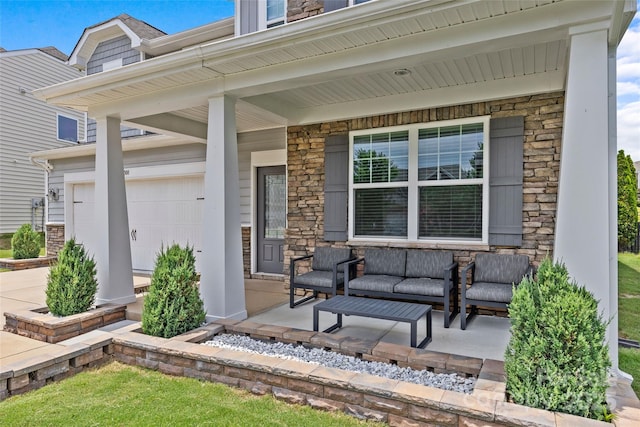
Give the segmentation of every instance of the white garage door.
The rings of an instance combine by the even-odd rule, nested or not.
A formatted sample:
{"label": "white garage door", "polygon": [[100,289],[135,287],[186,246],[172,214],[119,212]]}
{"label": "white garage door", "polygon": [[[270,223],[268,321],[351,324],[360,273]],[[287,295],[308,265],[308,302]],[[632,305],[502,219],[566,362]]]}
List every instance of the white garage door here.
{"label": "white garage door", "polygon": [[[133,270],[147,272],[153,271],[156,256],[162,247],[177,243],[192,246],[196,257],[196,269],[200,272],[200,256],[202,247],[201,230],[203,211],[204,181],[202,177],[184,177],[180,178],[127,181],[126,188]],[[76,184],[74,188],[74,212],[73,231],[78,241],[82,242],[95,254],[93,231],[97,225],[93,222],[94,202],[94,184]]]}

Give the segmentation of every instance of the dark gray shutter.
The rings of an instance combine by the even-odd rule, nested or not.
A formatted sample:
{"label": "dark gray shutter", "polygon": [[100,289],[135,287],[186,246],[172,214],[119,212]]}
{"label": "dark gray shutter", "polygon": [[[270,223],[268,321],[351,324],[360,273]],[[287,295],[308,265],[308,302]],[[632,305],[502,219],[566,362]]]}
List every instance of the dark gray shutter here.
{"label": "dark gray shutter", "polygon": [[348,0],[325,0],[324,3],[324,13],[339,9],[344,8],[348,6]]}
{"label": "dark gray shutter", "polygon": [[336,135],[325,138],[325,187],[324,216],[324,241],[346,241],[348,236],[347,228],[348,222],[348,185],[349,179],[348,175],[349,165],[349,140],[348,135]]}
{"label": "dark gray shutter", "polygon": [[240,0],[239,16],[240,22],[240,34],[245,34],[254,32],[258,31],[259,27],[258,22],[258,12],[259,2],[252,0]]}
{"label": "dark gray shutter", "polygon": [[524,116],[515,117],[498,118],[490,120],[490,169],[489,182],[490,186],[489,225],[489,244],[499,246],[522,246],[523,174]]}

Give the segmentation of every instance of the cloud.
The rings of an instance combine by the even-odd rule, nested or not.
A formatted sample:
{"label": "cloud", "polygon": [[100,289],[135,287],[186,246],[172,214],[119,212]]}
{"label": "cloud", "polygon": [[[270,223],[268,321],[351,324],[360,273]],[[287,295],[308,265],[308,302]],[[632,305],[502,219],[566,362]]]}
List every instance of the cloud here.
{"label": "cloud", "polygon": [[618,117],[618,127],[617,131],[618,139],[618,149],[623,149],[626,154],[630,155],[634,161],[640,161],[640,101],[635,101],[618,108],[617,119]]}
{"label": "cloud", "polygon": [[617,50],[617,135],[618,149],[622,149],[636,161],[640,161],[640,16],[636,16],[631,25],[627,30]]}
{"label": "cloud", "polygon": [[633,95],[640,96],[640,83],[636,82],[622,81],[618,81],[617,86],[617,97],[625,97],[629,95]]}

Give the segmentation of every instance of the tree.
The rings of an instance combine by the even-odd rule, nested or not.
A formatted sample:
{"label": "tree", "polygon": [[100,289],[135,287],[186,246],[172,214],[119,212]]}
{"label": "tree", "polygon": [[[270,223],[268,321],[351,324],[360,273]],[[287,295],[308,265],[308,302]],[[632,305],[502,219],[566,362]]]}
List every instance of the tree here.
{"label": "tree", "polygon": [[638,183],[634,165],[630,156],[626,155],[622,149],[617,154],[618,200],[618,242],[620,247],[627,247],[634,241],[638,231],[637,194]]}

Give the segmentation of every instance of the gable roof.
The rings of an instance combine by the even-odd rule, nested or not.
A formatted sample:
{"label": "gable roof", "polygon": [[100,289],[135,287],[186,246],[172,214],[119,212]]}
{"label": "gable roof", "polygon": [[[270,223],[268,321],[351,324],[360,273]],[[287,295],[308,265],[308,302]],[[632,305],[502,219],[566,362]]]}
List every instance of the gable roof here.
{"label": "gable roof", "polygon": [[69,64],[78,68],[83,69],[99,43],[106,40],[123,35],[126,35],[131,41],[131,47],[135,48],[139,47],[142,40],[152,39],[166,35],[166,33],[152,26],[145,22],[132,17],[127,14],[120,14],[118,16],[86,28],[73,50],[69,58]]}
{"label": "gable roof", "polygon": [[141,38],[150,39],[166,35],[165,31],[160,30],[144,21],[135,18],[127,14],[123,13],[115,17],[93,25],[88,27],[84,30],[83,34],[90,30],[104,25],[115,20],[119,20],[132,30],[131,31]]}
{"label": "gable roof", "polygon": [[68,60],[68,56],[56,48],[52,46],[47,46],[49,47],[37,48],[37,49],[53,57],[65,62]]}
{"label": "gable roof", "polygon": [[7,54],[2,56],[12,56],[19,55],[32,54],[38,52],[38,51],[48,55],[62,62],[67,62],[68,56],[56,48],[52,46],[46,46],[48,47],[34,48],[23,49],[13,50],[7,50],[1,47],[0,48],[0,53]]}

